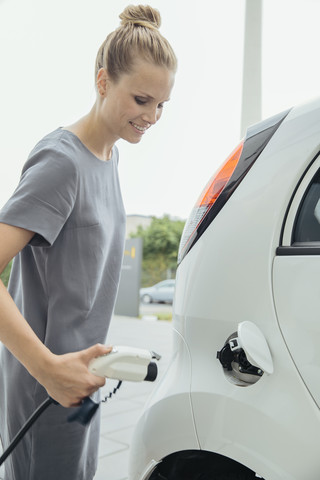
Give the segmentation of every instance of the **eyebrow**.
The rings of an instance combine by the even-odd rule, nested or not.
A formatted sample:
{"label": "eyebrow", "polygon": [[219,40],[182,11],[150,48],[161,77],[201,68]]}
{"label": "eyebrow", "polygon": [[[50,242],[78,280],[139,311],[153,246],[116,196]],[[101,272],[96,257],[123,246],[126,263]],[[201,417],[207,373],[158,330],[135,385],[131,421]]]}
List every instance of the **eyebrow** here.
{"label": "eyebrow", "polygon": [[[138,97],[143,97],[151,100],[155,100],[154,97],[153,97],[150,95],[142,93],[135,95]],[[164,100],[161,102],[159,103],[162,103],[170,101],[170,96],[169,98]]]}

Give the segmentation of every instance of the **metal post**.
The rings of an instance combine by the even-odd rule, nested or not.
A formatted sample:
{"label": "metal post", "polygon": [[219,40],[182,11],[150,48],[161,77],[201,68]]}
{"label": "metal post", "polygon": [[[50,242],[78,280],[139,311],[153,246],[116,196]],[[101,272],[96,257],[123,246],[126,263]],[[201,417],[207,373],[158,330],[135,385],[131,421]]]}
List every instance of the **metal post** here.
{"label": "metal post", "polygon": [[241,132],[241,138],[245,135],[247,127],[261,120],[262,101],[261,70],[262,23],[262,0],[246,0],[245,24],[244,45],[243,79],[242,90]]}

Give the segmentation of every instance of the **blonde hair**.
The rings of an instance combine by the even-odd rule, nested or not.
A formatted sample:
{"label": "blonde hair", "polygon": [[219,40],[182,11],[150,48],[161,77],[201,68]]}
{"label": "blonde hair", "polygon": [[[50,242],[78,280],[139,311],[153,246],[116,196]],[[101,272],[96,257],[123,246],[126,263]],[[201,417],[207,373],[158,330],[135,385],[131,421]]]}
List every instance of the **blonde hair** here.
{"label": "blonde hair", "polygon": [[177,70],[177,60],[174,52],[168,41],[163,37],[159,31],[161,23],[161,17],[159,11],[147,5],[130,5],[118,16],[121,20],[120,27],[108,35],[106,39],[102,44],[97,55],[95,67],[95,79],[97,79],[97,75],[100,68],[105,68],[113,81],[117,81],[122,73],[130,73],[137,58],[141,58],[156,65],[163,66],[174,72]]}

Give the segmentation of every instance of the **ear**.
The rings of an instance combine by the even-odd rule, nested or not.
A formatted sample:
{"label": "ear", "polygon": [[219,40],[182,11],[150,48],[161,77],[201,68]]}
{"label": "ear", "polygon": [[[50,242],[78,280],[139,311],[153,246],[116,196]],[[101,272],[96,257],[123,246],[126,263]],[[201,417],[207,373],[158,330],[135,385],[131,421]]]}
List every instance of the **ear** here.
{"label": "ear", "polygon": [[102,68],[100,68],[97,74],[97,81],[96,79],[97,90],[100,95],[100,96],[104,97],[106,95],[107,89],[108,77],[106,69]]}

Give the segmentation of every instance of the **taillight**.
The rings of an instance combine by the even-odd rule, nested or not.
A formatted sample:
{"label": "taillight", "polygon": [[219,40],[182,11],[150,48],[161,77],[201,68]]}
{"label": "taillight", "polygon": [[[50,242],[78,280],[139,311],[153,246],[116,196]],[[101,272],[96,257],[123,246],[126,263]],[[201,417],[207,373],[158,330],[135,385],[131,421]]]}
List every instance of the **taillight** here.
{"label": "taillight", "polygon": [[190,248],[197,234],[198,229],[222,192],[226,186],[232,175],[240,158],[243,148],[244,141],[242,141],[234,151],[230,155],[220,169],[210,180],[202,192],[196,203],[186,224],[183,232],[180,244],[178,262],[179,263]]}
{"label": "taillight", "polygon": [[181,238],[178,259],[179,264],[188,252],[201,236],[222,208],[241,182],[285,118],[288,114],[290,110],[288,110],[255,125],[248,129],[246,137],[231,154],[217,173],[211,179],[204,189],[194,207],[186,224]]}
{"label": "taillight", "polygon": [[205,187],[196,204],[196,207],[204,209],[204,216],[208,212],[222,192],[232,175],[239,160],[243,147],[243,140],[239,145],[231,154],[220,169],[217,174],[213,175],[213,176]]}

